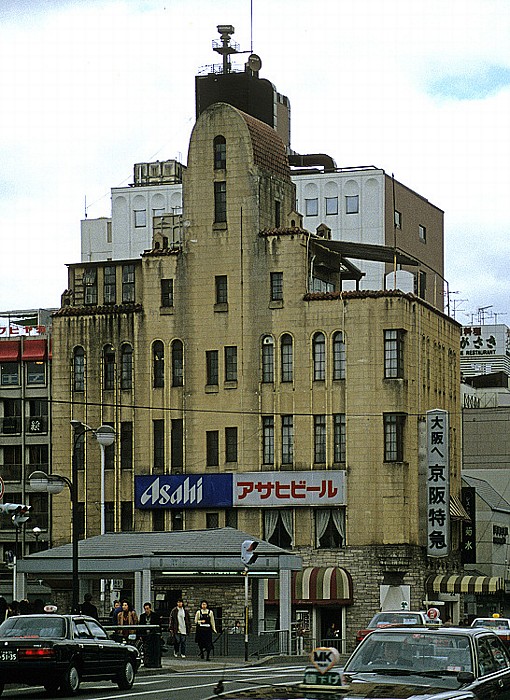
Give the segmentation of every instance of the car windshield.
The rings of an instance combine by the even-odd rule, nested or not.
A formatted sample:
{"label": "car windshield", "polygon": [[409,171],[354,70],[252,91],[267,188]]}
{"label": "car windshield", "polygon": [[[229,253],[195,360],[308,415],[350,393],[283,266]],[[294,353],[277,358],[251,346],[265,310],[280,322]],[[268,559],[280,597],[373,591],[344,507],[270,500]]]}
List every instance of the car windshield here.
{"label": "car windshield", "polygon": [[65,622],[63,618],[55,617],[48,615],[41,616],[28,617],[18,616],[10,617],[0,625],[0,637],[27,638],[33,639],[40,638],[65,638]]}
{"label": "car windshield", "polygon": [[378,613],[373,617],[368,626],[371,629],[386,625],[396,624],[408,626],[418,624],[424,624],[421,618],[418,614],[405,612],[381,612],[383,613]]}
{"label": "car windshield", "polygon": [[374,633],[368,636],[351,658],[344,669],[346,673],[374,673],[407,678],[411,675],[421,676],[425,679],[433,678],[445,681],[445,686],[450,687],[459,672],[473,672],[469,640],[468,636],[426,633],[412,632],[391,632]]}
{"label": "car windshield", "polygon": [[490,618],[488,619],[479,619],[475,620],[472,624],[473,627],[481,627],[495,629],[504,629],[509,630],[509,621],[505,619]]}

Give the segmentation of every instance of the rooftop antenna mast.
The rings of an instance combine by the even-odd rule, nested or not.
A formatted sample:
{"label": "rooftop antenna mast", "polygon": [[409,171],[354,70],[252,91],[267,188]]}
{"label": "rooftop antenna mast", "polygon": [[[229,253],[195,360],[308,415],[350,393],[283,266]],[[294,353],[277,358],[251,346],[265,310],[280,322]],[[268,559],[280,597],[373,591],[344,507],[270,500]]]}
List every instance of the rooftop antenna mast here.
{"label": "rooftop antenna mast", "polygon": [[223,61],[223,74],[231,73],[231,68],[230,55],[233,54],[239,53],[239,45],[232,43],[231,45],[231,35],[233,35],[235,31],[233,25],[218,25],[216,30],[220,33],[221,43],[217,42],[213,42],[213,50],[222,55]]}
{"label": "rooftop antenna mast", "polygon": [[253,0],[250,0],[250,52],[253,53]]}

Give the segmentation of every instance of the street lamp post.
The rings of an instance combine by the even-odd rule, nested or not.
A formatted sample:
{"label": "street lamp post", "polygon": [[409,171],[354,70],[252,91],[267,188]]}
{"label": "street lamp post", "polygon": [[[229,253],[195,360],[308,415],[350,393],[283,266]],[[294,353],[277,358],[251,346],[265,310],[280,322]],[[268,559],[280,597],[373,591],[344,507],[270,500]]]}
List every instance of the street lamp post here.
{"label": "street lamp post", "polygon": [[[79,552],[78,548],[79,538],[78,505],[78,468],[77,447],[79,439],[87,432],[92,432],[98,440],[102,450],[102,471],[104,475],[104,448],[113,443],[115,437],[113,427],[102,425],[97,430],[79,421],[72,420],[71,424],[74,430],[71,467],[71,479],[61,475],[47,473],[40,471],[33,472],[29,477],[29,482],[33,491],[55,494],[61,493],[65,486],[69,487],[71,503],[71,512],[72,576],[72,590],[71,613],[79,613]],[[104,491],[101,495],[103,508],[104,506]],[[102,474],[102,486],[104,478]]]}

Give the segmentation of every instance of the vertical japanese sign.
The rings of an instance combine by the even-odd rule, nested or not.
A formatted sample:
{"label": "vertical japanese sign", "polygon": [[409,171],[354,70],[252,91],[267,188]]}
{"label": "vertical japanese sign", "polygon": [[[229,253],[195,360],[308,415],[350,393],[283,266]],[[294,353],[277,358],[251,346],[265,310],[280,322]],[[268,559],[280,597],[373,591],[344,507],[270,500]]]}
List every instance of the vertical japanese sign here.
{"label": "vertical japanese sign", "polygon": [[463,505],[470,518],[470,522],[462,521],[461,561],[462,564],[472,564],[476,563],[476,518],[475,491],[475,487],[462,487],[461,496]]}
{"label": "vertical japanese sign", "polygon": [[450,518],[449,503],[450,497],[449,436],[449,417],[447,412],[439,409],[427,411],[427,552],[429,557],[443,557],[450,554]]}

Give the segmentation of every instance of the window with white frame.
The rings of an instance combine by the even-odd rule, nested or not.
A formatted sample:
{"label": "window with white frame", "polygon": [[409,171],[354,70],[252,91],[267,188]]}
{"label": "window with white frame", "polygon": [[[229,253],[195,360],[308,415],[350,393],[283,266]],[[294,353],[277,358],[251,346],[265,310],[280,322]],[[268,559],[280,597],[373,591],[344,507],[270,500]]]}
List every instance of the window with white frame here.
{"label": "window with white frame", "polygon": [[419,225],[419,237],[420,241],[425,242],[427,237],[426,234],[426,227],[422,225]]}
{"label": "window with white frame", "polygon": [[396,210],[394,210],[394,224],[395,228],[400,229],[402,228],[402,215],[400,211]]}

